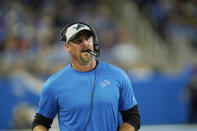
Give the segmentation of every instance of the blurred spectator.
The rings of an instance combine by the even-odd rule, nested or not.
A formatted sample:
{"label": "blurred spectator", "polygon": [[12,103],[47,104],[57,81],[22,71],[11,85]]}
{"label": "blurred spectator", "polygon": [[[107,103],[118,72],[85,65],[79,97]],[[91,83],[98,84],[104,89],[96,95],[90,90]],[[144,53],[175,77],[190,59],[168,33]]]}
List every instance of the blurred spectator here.
{"label": "blurred spectator", "polygon": [[15,108],[13,112],[13,116],[14,116],[12,123],[12,128],[15,129],[30,129],[31,127],[31,122],[33,118],[33,115],[30,114],[34,114],[35,110],[35,109],[31,107],[24,103],[19,103],[21,104],[18,104]]}
{"label": "blurred spectator", "polygon": [[193,74],[189,82],[188,86],[189,94],[191,102],[190,110],[189,114],[188,123],[197,123],[197,63],[193,68]]}
{"label": "blurred spectator", "polygon": [[128,70],[130,69],[132,65],[136,64],[139,60],[141,55],[141,52],[133,42],[132,44],[132,41],[129,36],[129,35],[126,30],[125,28],[121,27],[120,27],[118,35],[117,42],[115,46],[113,46],[112,51],[113,60],[117,62],[119,66],[120,66],[126,70]]}

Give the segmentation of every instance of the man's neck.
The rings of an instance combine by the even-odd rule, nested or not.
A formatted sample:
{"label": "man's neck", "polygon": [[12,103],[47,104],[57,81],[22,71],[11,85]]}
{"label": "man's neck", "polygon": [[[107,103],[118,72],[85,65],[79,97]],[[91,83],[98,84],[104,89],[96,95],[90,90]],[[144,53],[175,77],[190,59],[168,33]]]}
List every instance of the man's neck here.
{"label": "man's neck", "polygon": [[73,69],[74,69],[81,72],[89,71],[95,68],[96,66],[96,60],[95,59],[89,62],[90,63],[84,64],[84,65],[77,62],[72,62],[72,65]]}

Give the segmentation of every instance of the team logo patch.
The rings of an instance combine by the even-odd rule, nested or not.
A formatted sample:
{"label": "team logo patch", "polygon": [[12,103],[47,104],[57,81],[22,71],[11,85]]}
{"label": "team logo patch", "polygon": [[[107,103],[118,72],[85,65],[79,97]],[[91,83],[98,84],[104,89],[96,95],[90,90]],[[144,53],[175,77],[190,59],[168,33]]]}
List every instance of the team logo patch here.
{"label": "team logo patch", "polygon": [[100,83],[103,88],[110,85],[110,82],[107,80],[102,81],[104,82],[100,82]]}
{"label": "team logo patch", "polygon": [[78,30],[83,27],[85,28],[86,27],[82,24],[77,24],[77,27],[72,27],[77,30]]}

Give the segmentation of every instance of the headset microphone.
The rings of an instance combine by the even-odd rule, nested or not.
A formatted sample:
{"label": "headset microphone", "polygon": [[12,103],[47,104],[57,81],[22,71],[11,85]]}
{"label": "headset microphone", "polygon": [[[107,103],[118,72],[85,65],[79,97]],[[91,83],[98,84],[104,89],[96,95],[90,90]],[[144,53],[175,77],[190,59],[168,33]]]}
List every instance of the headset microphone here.
{"label": "headset microphone", "polygon": [[98,53],[89,49],[88,49],[85,51],[96,57],[100,56],[98,54]]}

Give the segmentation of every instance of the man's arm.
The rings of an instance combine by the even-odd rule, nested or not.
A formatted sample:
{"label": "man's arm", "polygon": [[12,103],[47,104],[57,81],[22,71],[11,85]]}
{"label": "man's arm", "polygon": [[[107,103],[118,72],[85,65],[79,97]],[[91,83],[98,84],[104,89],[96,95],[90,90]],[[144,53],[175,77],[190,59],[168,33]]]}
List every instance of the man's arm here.
{"label": "man's arm", "polygon": [[140,120],[140,116],[138,110],[138,105],[135,105],[135,106],[125,111],[121,111],[122,119],[123,119],[123,123],[120,127],[119,131],[137,131],[140,127],[140,122],[141,124]]}
{"label": "man's arm", "polygon": [[53,121],[54,120],[45,117],[37,113],[36,113],[35,117],[32,123],[32,130],[35,131],[46,131],[50,128]]}

